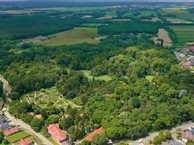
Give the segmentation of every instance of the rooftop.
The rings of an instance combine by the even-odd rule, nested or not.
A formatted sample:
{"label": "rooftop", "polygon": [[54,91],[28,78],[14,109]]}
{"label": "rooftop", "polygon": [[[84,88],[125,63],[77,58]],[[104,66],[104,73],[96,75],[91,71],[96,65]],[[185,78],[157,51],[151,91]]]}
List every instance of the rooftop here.
{"label": "rooftop", "polygon": [[33,143],[33,139],[31,138],[27,138],[29,139],[24,139],[20,140],[19,144],[22,145],[31,145]]}
{"label": "rooftop", "polygon": [[19,128],[15,127],[7,130],[6,130],[3,132],[5,136],[8,136],[13,134],[17,132],[19,132]]}
{"label": "rooftop", "polygon": [[96,130],[90,134],[84,139],[87,141],[92,141],[95,136],[99,134],[101,134],[105,131],[104,130],[102,127]]}
{"label": "rooftop", "polygon": [[60,129],[58,124],[51,124],[47,127],[50,134],[51,134],[54,139],[60,142],[61,142],[67,139],[67,135],[66,134],[63,130]]}

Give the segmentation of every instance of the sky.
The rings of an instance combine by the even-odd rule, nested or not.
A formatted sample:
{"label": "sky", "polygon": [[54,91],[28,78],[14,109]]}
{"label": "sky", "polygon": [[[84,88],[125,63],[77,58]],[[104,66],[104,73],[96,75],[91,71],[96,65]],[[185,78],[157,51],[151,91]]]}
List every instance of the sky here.
{"label": "sky", "polygon": [[[76,1],[80,2],[85,1],[92,2],[93,1],[97,2],[100,1],[98,2],[107,1],[111,1],[109,2],[113,1],[117,1],[132,2],[142,2],[140,1],[145,2],[194,2],[194,0],[72,0],[73,1],[75,2]],[[0,0],[0,3],[2,1],[6,2],[19,1],[34,1],[32,0]],[[66,1],[70,2],[71,0],[59,0],[62,1]],[[44,1],[48,1],[46,0],[41,0]],[[50,1],[52,0],[50,0],[48,0]],[[56,0],[53,0],[54,1]]]}

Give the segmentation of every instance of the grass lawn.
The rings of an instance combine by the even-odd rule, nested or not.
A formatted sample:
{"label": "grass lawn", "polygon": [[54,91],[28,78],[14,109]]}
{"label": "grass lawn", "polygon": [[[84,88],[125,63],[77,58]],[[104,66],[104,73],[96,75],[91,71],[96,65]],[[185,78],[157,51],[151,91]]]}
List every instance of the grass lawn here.
{"label": "grass lawn", "polygon": [[94,78],[96,80],[102,80],[107,81],[111,81],[112,79],[110,76],[106,75],[94,77],[91,75],[91,71],[87,70],[82,70],[81,72],[90,80],[92,80]]}
{"label": "grass lawn", "polygon": [[188,26],[184,25],[186,26],[172,26],[169,28],[173,29],[173,30],[175,33],[178,39],[179,44],[180,43],[193,42],[194,42],[194,26]]}
{"label": "grass lawn", "polygon": [[51,137],[50,137],[47,139],[53,143],[53,145],[60,145]]}
{"label": "grass lawn", "polygon": [[11,143],[12,143],[16,142],[24,138],[31,136],[31,135],[24,131],[17,133],[7,137],[6,140],[7,140]]}
{"label": "grass lawn", "polygon": [[53,105],[57,108],[59,108],[63,109],[69,105],[70,105],[75,108],[77,108],[82,107],[75,104],[75,103],[69,100],[64,97],[57,91],[56,87],[54,87],[52,88],[46,89],[42,89],[39,91],[34,92],[27,94],[22,97],[22,101],[27,101],[29,103],[33,103],[41,107],[42,108],[44,108],[48,106]]}
{"label": "grass lawn", "polygon": [[66,45],[70,45],[84,43],[90,43],[95,44],[100,42],[97,32],[97,28],[79,27],[78,28],[74,28],[74,29],[58,33],[51,35],[48,36],[49,39],[43,40],[32,40],[32,42],[34,42],[38,44],[41,44],[47,46],[53,46]]}

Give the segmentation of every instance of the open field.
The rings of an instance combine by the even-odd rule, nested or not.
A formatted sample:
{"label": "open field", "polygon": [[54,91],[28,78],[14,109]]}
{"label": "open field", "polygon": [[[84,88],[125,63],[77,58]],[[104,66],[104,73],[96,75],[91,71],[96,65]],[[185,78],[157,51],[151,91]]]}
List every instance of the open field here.
{"label": "open field", "polygon": [[166,18],[168,22],[169,21],[170,23],[177,24],[192,24],[193,22],[182,19],[172,18]]}
{"label": "open field", "polygon": [[176,16],[176,19],[174,18],[171,19],[171,21],[181,21],[181,22],[185,20],[186,21],[190,21],[188,22],[193,21],[194,21],[194,14],[188,12],[187,9],[187,8],[182,7],[184,8],[179,7],[181,8],[164,8],[163,11],[164,13],[174,15]]}
{"label": "open field", "polygon": [[169,47],[172,46],[172,41],[170,37],[169,36],[168,32],[164,29],[159,29],[158,34],[157,34],[159,39],[162,39],[163,41],[163,46]]}
{"label": "open field", "polygon": [[37,105],[42,108],[44,108],[51,105],[55,106],[57,108],[64,108],[68,106],[69,105],[71,105],[73,107],[81,107],[77,105],[70,101],[66,99],[57,91],[56,87],[52,87],[54,88],[47,89],[43,89],[39,91],[34,92],[27,94],[22,97],[22,101],[27,101],[29,103],[33,103]]}
{"label": "open field", "polygon": [[91,75],[91,71],[87,70],[82,70],[81,72],[90,80],[94,79],[97,80],[109,81],[113,79],[109,76],[107,75],[106,75],[95,77]]}
{"label": "open field", "polygon": [[100,42],[97,32],[97,28],[90,28],[84,27],[80,27],[78,28],[74,28],[74,29],[62,32],[51,35],[48,36],[48,39],[44,40],[42,40],[32,39],[32,42],[43,45],[48,46],[53,46],[66,45],[70,45],[84,43],[90,43],[95,44]]}
{"label": "open field", "polygon": [[178,42],[183,43],[190,42],[194,42],[194,26],[171,26],[170,28],[174,31],[177,37],[178,41]]}
{"label": "open field", "polygon": [[169,13],[183,13],[188,9],[184,7],[175,7],[173,8],[165,8],[161,9],[164,11],[162,12]]}
{"label": "open field", "polygon": [[24,131],[17,133],[7,137],[6,140],[7,140],[12,143],[16,142],[22,139],[30,136],[30,134],[29,134]]}

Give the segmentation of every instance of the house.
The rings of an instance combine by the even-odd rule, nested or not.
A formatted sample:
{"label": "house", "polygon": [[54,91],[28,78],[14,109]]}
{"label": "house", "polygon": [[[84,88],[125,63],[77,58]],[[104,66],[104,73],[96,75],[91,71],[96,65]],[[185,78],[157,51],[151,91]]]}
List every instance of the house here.
{"label": "house", "polygon": [[92,141],[95,136],[99,134],[101,134],[105,131],[104,130],[102,127],[96,130],[90,134],[84,139],[87,141]]}
{"label": "house", "polygon": [[50,124],[47,128],[49,133],[50,133],[52,138],[58,143],[61,145],[66,144],[67,144],[67,136],[65,132],[66,131],[64,131],[60,129],[58,124]]}
{"label": "house", "polygon": [[0,128],[3,132],[4,131],[11,128],[11,124],[10,126],[7,122],[0,124]]}
{"label": "house", "polygon": [[43,119],[43,118],[41,114],[38,114],[34,116],[38,119]]}
{"label": "house", "polygon": [[14,128],[8,129],[3,132],[4,135],[7,136],[14,134],[20,131],[19,128],[15,127]]}
{"label": "house", "polygon": [[31,138],[27,138],[29,139],[24,139],[20,140],[19,144],[22,145],[32,145],[33,143],[33,139]]}
{"label": "house", "polygon": [[184,68],[190,68],[192,66],[191,62],[187,61],[189,62],[186,62],[180,65]]}
{"label": "house", "polygon": [[34,112],[28,112],[28,114],[34,116]]}

